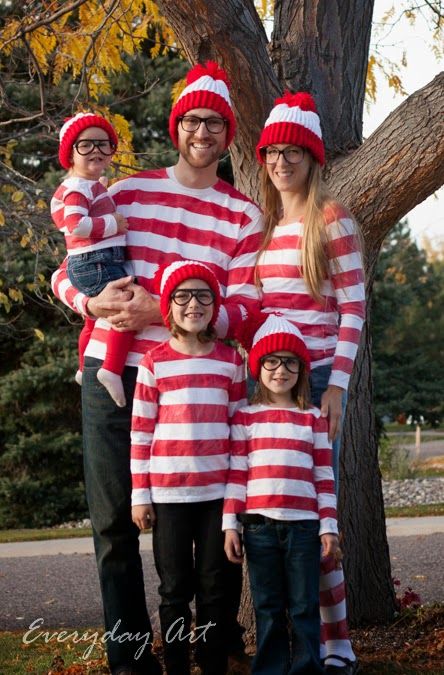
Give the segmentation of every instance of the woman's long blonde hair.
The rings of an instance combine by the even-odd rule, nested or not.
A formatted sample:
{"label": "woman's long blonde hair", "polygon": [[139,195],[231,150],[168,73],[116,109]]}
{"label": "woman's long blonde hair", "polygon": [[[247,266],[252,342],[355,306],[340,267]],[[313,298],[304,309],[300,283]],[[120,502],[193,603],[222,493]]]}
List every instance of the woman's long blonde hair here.
{"label": "woman's long blonde hair", "polygon": [[[320,165],[308,152],[310,159],[310,168],[307,180],[307,201],[303,219],[302,268],[303,277],[311,295],[317,302],[322,302],[322,285],[324,280],[328,275],[328,261],[326,251],[326,223],[324,213],[325,208],[328,204],[334,208],[336,202],[322,179]],[[264,217],[264,226],[263,239],[257,256],[255,276],[256,282],[260,287],[260,282],[257,264],[261,255],[267,248],[272,238],[274,230],[282,216],[282,203],[280,194],[269,177],[266,165],[263,165],[261,176],[261,198]]]}

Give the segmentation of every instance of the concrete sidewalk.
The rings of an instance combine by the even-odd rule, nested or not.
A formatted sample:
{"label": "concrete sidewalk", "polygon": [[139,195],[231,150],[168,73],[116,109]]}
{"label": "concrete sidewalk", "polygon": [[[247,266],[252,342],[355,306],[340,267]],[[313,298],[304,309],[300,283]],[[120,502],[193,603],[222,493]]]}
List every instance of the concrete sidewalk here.
{"label": "concrete sidewalk", "polygon": [[[93,541],[91,537],[74,538],[0,544],[0,558],[13,558],[67,554],[94,554]],[[444,516],[436,516],[432,517],[402,518],[388,518],[386,521],[388,538],[415,535],[427,535],[444,532]],[[140,538],[141,551],[152,551],[152,539],[151,534],[143,534]]]}

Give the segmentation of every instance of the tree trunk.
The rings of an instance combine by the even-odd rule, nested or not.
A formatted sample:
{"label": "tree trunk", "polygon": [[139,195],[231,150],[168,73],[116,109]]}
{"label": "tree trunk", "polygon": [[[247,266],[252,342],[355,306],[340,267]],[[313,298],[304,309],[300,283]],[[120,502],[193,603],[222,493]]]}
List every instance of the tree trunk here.
{"label": "tree trunk", "polygon": [[384,507],[378,457],[373,400],[373,389],[371,369],[371,345],[369,313],[371,290],[377,256],[376,252],[367,271],[367,321],[364,328],[349,388],[346,418],[343,431],[340,468],[339,501],[340,528],[343,537],[344,569],[347,586],[348,617],[351,625],[360,625],[370,623],[384,623],[393,619],[395,608],[395,595],[391,577],[390,557],[386,534]]}
{"label": "tree trunk", "polygon": [[[374,268],[382,241],[393,225],[413,207],[436,190],[444,182],[444,73],[410,97],[362,144],[362,117],[373,0],[345,0],[341,2],[314,0],[276,0],[273,40],[270,46],[251,0],[158,0],[159,8],[172,26],[191,63],[211,58],[217,61],[226,69],[232,84],[232,98],[238,123],[238,133],[231,149],[236,186],[254,200],[258,201],[258,171],[254,151],[261,127],[275,97],[286,87],[308,89],[314,93],[320,113],[329,159],[325,177],[333,192],[351,208],[362,228],[367,256],[368,290],[370,295]],[[371,359],[368,324],[365,329],[350,387],[347,418],[345,423],[340,501],[345,542],[345,567],[348,580],[349,614],[352,623],[387,621],[394,615],[394,603],[372,406]]]}

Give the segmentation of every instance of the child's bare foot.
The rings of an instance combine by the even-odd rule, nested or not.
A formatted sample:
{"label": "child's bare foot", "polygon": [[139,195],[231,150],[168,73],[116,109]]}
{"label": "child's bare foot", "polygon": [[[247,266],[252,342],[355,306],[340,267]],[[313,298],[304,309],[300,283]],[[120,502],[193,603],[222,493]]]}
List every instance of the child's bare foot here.
{"label": "child's bare foot", "polygon": [[126,401],[122,380],[120,376],[104,368],[100,368],[97,373],[97,379],[103,384],[118,407],[125,407]]}

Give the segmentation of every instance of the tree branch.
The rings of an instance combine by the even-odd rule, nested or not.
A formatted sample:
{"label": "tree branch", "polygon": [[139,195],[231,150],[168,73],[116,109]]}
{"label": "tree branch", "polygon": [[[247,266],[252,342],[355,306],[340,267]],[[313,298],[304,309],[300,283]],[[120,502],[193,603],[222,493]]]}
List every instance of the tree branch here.
{"label": "tree branch", "polygon": [[51,24],[60,17],[72,11],[88,1],[89,0],[76,0],[69,5],[64,4],[62,8],[56,12],[29,25],[23,28],[15,35],[2,44],[2,50],[9,44],[22,38],[27,34],[34,31],[41,26],[47,26]]}
{"label": "tree branch", "polygon": [[392,226],[415,206],[424,200],[444,183],[444,73],[440,73],[433,81],[407,98],[356,151],[344,159],[338,160],[330,166],[327,180],[331,188],[351,209],[363,227],[366,244],[376,251]]}

